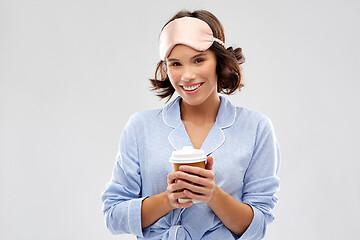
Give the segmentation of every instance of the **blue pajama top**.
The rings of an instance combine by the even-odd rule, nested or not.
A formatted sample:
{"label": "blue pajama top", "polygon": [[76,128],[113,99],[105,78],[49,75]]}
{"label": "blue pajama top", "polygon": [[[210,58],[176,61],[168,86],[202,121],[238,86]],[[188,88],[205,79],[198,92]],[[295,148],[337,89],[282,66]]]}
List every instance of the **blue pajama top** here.
{"label": "blue pajama top", "polygon": [[280,160],[279,149],[271,122],[268,117],[260,113],[243,108],[235,106],[228,100],[220,95],[221,103],[216,120],[201,148],[214,159],[213,170],[215,174],[215,182],[218,186],[237,200],[248,204],[252,207],[254,214],[251,224],[241,236],[237,236],[226,227],[206,203],[199,203],[185,209],[175,209],[146,228],[142,229],[141,224],[141,210],[142,202],[145,198],[166,191],[167,185],[167,175],[173,170],[169,161],[172,151],[180,149],[184,146],[193,146],[180,117],[180,96],[174,100],[162,109],[141,111],[133,115],[126,125],[121,135],[118,153],[111,180],[102,195],[103,211],[107,228],[114,234],[134,234],[139,239],[191,239],[195,240],[228,239],[254,240],[263,238],[266,230],[266,226],[274,220],[273,209],[277,199],[275,195],[279,188],[279,179],[277,175]]}

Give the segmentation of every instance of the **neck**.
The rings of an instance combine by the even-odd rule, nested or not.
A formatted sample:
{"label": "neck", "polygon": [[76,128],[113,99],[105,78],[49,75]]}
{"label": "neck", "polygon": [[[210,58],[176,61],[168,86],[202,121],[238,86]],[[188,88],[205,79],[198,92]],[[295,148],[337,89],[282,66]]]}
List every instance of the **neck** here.
{"label": "neck", "polygon": [[218,95],[215,96],[217,97],[212,98],[208,98],[206,101],[199,105],[194,106],[188,104],[183,101],[181,101],[180,105],[181,113],[181,117],[182,121],[187,122],[191,122],[199,124],[210,123],[214,123],[216,120],[217,115],[220,105],[220,99]]}

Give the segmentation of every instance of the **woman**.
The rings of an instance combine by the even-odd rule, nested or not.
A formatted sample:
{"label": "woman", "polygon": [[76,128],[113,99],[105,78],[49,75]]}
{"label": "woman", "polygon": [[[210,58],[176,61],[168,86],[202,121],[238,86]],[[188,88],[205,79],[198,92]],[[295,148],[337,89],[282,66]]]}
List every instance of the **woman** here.
{"label": "woman", "polygon": [[[236,107],[219,93],[231,94],[242,87],[240,65],[244,60],[240,49],[226,48],[223,28],[217,18],[209,12],[204,10],[192,12],[182,11],[178,13],[163,27],[160,37],[160,61],[157,66],[155,79],[151,79],[153,87],[161,98],[171,98],[175,91],[180,95],[163,109],[139,112],[133,115],[122,132],[117,159],[111,181],[102,197],[106,225],[113,234],[129,233],[136,235],[138,239],[260,239],[264,237],[267,224],[273,221],[272,209],[277,201],[275,194],[280,186],[277,175],[279,164],[279,149],[270,120],[262,114],[240,107]],[[173,173],[169,161],[172,151],[180,149],[184,146],[192,146],[198,149],[203,149],[208,157],[205,169],[183,165],[179,172]],[[202,202],[195,204],[193,202],[179,203],[177,199],[188,197]]]}

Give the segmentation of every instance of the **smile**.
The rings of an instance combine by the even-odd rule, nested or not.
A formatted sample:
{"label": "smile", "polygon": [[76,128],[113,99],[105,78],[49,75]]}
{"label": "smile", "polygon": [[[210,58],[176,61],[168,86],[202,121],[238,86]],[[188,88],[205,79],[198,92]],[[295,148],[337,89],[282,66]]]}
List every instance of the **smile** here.
{"label": "smile", "polygon": [[189,91],[193,91],[199,88],[202,84],[200,83],[195,85],[189,86],[181,86],[184,90]]}

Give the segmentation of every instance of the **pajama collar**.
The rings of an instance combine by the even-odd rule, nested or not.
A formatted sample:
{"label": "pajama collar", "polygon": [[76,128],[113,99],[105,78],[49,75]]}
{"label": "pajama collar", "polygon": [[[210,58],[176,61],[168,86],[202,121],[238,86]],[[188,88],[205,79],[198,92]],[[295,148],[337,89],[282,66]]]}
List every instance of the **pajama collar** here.
{"label": "pajama collar", "polygon": [[[221,146],[225,142],[226,138],[223,130],[232,126],[235,121],[236,115],[236,107],[228,100],[222,96],[219,97],[221,101],[217,117],[215,123],[211,129],[208,135],[200,148],[205,151],[206,155],[209,155]],[[168,139],[174,150],[178,150],[185,146],[192,146],[192,144],[181,119],[180,108],[180,97],[178,97],[167,105],[162,111],[162,117],[165,124],[174,130],[169,133]]]}

